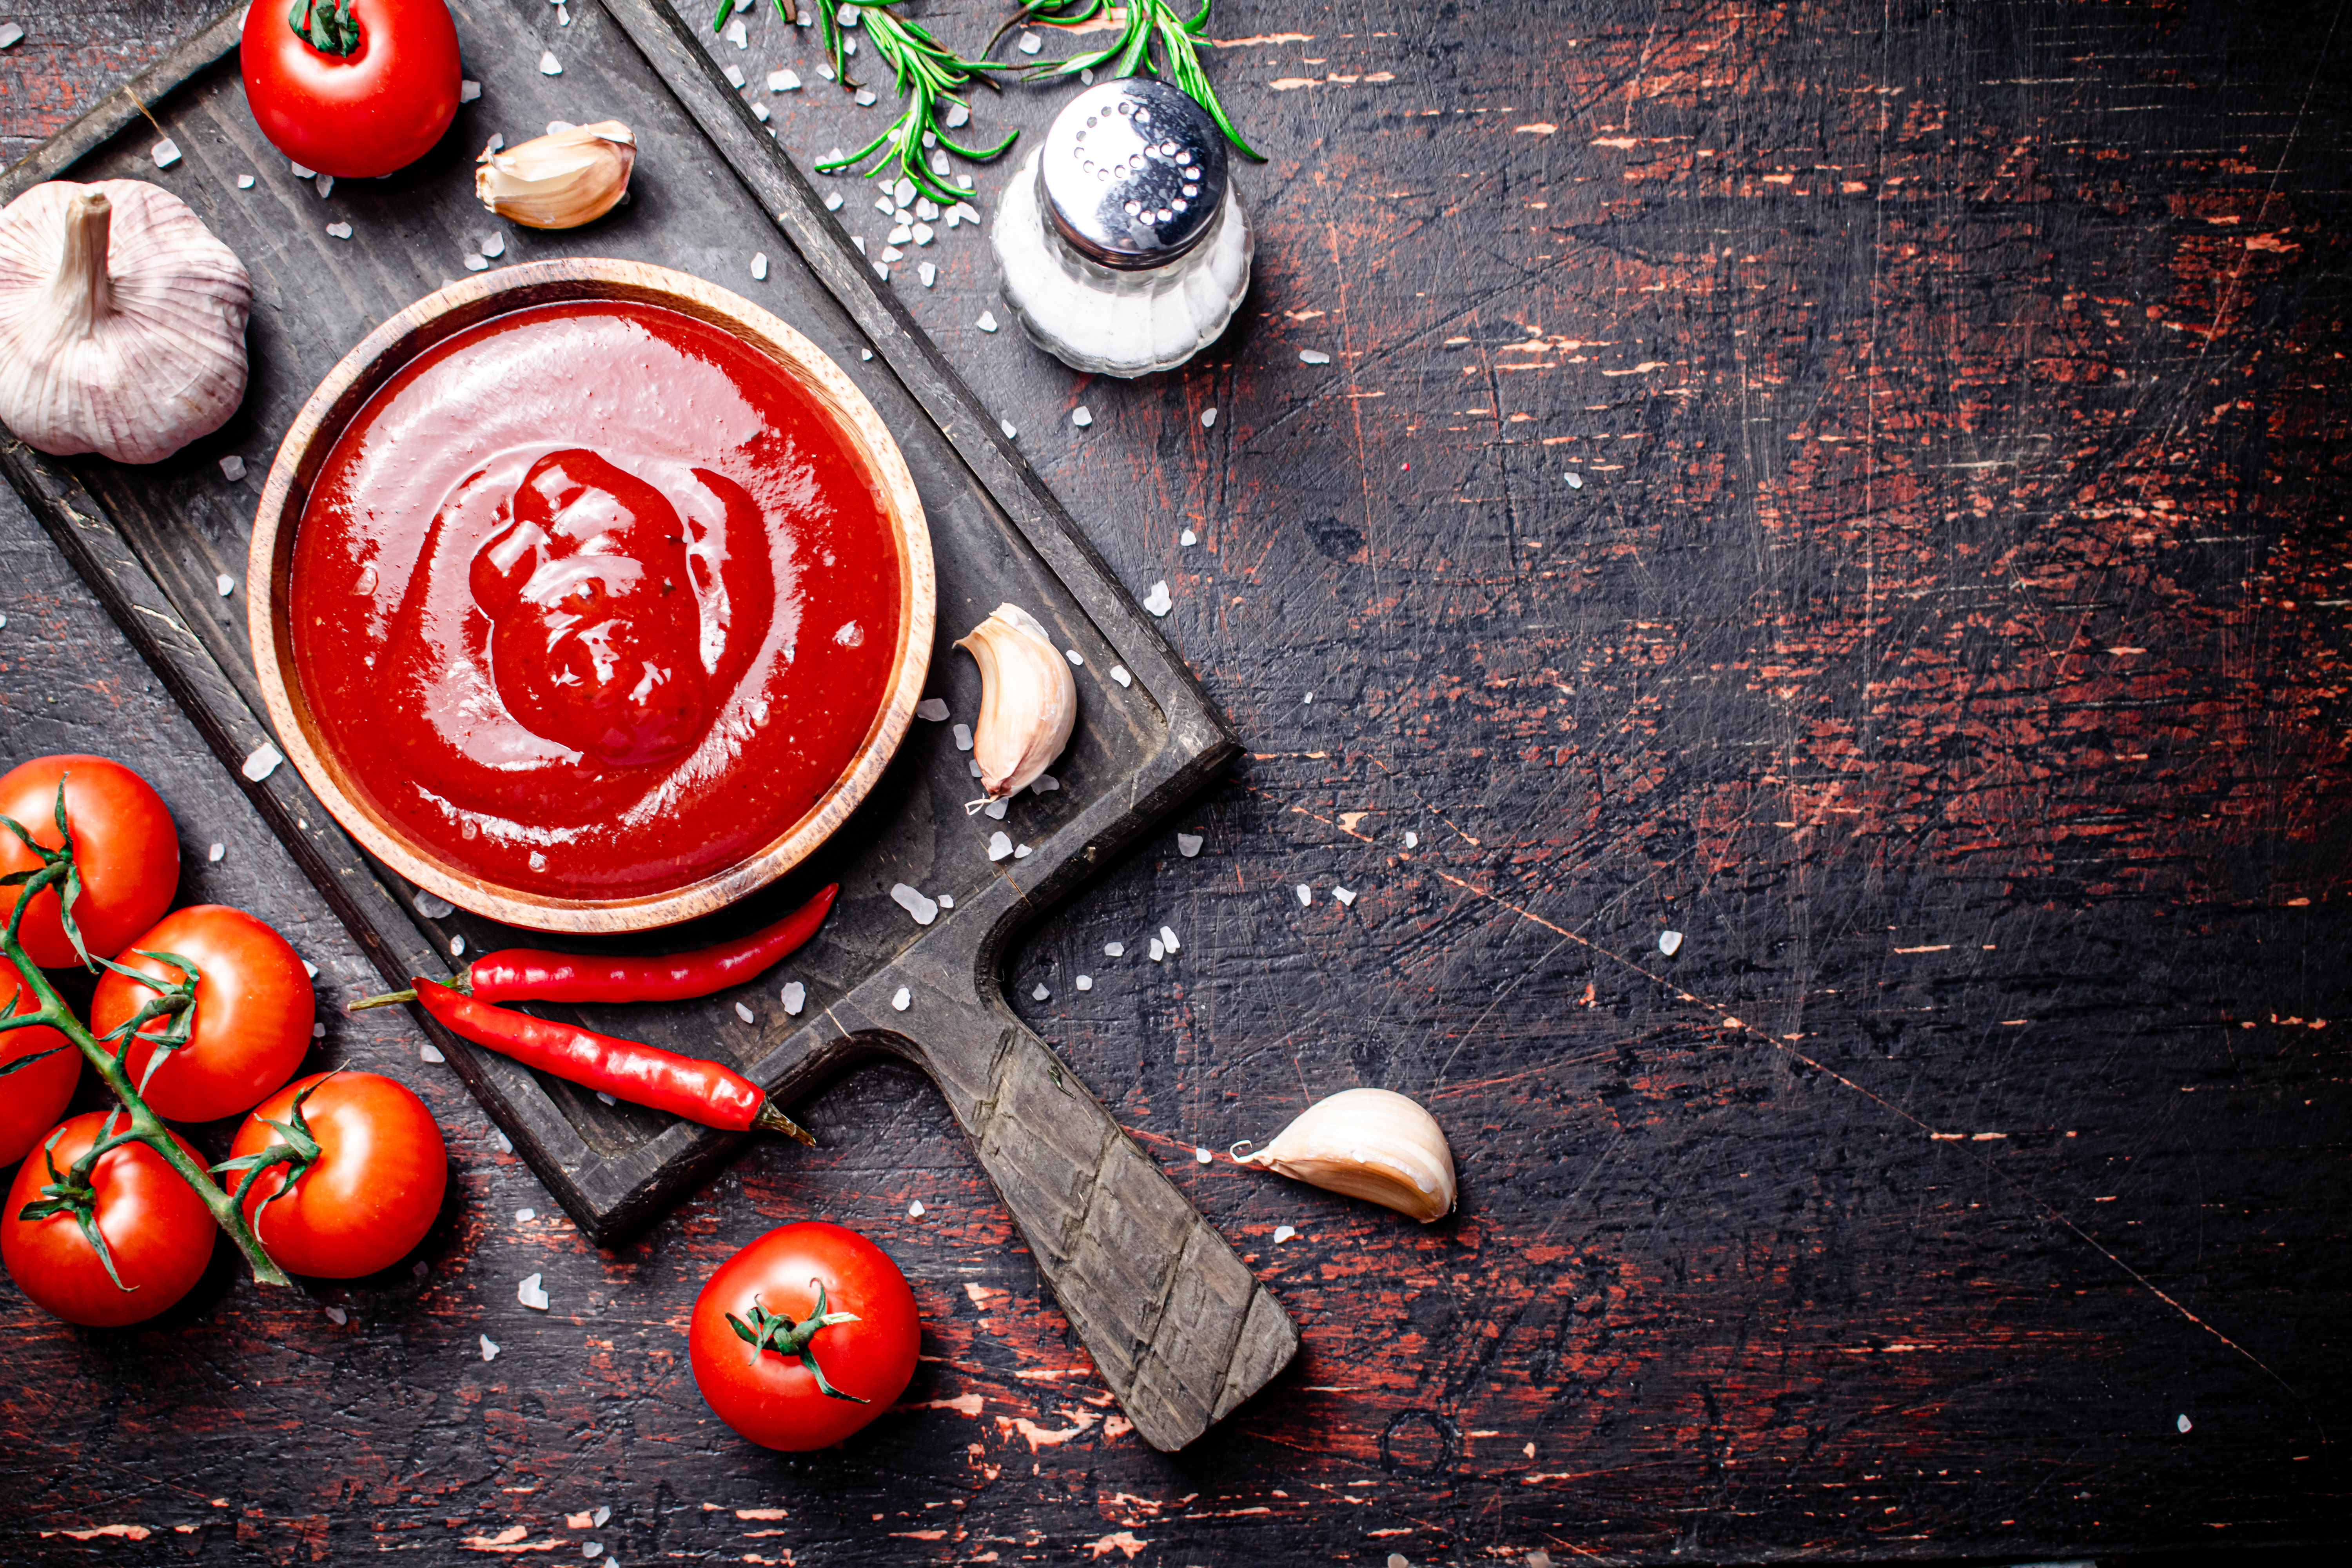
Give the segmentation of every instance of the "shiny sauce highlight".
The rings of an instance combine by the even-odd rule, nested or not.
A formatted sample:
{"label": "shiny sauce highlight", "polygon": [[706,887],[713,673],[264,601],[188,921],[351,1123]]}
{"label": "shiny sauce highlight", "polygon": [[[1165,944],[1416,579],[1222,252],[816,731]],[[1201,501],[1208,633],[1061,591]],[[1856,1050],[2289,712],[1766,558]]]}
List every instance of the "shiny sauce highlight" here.
{"label": "shiny sauce highlight", "polygon": [[477,325],[425,352],[377,392],[331,447],[303,512],[294,545],[290,605],[296,674],[328,750],[373,806],[455,866],[507,887],[548,896],[612,899],[667,892],[737,864],[791,828],[849,766],[884,700],[899,634],[900,585],[894,528],[853,448],[812,397],[771,361],[720,330],[663,308],[626,302],[570,302],[528,308]]}

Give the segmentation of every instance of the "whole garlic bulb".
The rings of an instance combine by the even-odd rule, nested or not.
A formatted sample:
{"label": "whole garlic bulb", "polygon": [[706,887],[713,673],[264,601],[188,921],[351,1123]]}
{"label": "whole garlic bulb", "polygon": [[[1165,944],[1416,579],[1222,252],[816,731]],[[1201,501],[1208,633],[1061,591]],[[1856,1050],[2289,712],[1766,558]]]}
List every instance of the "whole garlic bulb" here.
{"label": "whole garlic bulb", "polygon": [[1077,707],[1076,682],[1066,661],[1035,617],[1020,606],[1004,603],[955,647],[969,650],[981,668],[983,688],[981,711],[973,731],[973,755],[987,798],[1003,800],[1035,781],[1069,742]]}
{"label": "whole garlic bulb", "polygon": [[244,339],[253,295],[247,268],[178,196],[145,181],[112,180],[89,184],[53,181],[34,186],[0,212],[0,420],[32,447],[56,456],[95,451],[126,464],[156,462],[224,424],[242,401],[248,374]]}
{"label": "whole garlic bulb", "polygon": [[1430,1112],[1407,1096],[1377,1088],[1340,1091],[1316,1103],[1286,1125],[1266,1147],[1247,1153],[1248,1143],[1235,1143],[1230,1152],[1238,1163],[1263,1165],[1295,1179],[1383,1205],[1427,1224],[1452,1211],[1458,1193],[1449,1143]]}

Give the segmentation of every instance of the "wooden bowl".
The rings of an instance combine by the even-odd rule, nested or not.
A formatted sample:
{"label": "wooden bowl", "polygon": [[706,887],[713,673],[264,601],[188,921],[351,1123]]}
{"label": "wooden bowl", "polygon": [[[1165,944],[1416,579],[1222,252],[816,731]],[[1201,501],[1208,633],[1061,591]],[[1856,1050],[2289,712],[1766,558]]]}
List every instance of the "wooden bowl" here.
{"label": "wooden bowl", "polygon": [[[407,879],[460,907],[517,927],[567,933],[610,933],[657,928],[713,911],[781,878],[840,826],[870,790],[896,751],[921,694],[934,635],[935,572],[924,513],[903,456],[876,411],[835,363],[785,322],[729,290],[671,269],[616,259],[580,258],[515,266],[445,287],[386,321],[347,354],[309,399],[290,426],[262,488],[250,550],[247,584],[249,637],[263,699],[285,753],[335,819],[367,850]],[[899,638],[883,700],[849,763],[812,808],[778,837],[731,867],[672,889],[624,899],[565,899],[499,884],[455,864],[375,810],[317,725],[295,673],[289,588],[295,535],[320,468],[348,423],[395,372],[433,345],[483,321],[530,306],[575,300],[631,301],[663,307],[720,328],[772,361],[828,414],[877,486],[896,546],[900,586]]]}

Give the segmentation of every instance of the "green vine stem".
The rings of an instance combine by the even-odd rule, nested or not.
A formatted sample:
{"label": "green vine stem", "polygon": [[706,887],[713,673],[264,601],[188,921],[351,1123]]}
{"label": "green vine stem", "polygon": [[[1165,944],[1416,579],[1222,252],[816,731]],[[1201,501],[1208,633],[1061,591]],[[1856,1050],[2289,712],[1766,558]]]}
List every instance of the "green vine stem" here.
{"label": "green vine stem", "polygon": [[[121,1030],[121,1043],[112,1051],[82,1025],[20,942],[20,924],[38,894],[58,889],[62,926],[78,952],[89,960],[72,916],[72,903],[79,887],[61,781],[55,812],[62,846],[54,851],[37,844],[20,823],[0,815],[0,822],[44,862],[39,868],[0,879],[0,886],[17,886],[21,891],[0,940],[0,949],[20,976],[20,988],[9,1016],[0,1018],[0,1033],[42,1026],[59,1031],[82,1054],[120,1102],[129,1125],[93,1144],[94,1153],[129,1141],[143,1143],[172,1167],[194,1191],[245,1256],[257,1285],[288,1287],[289,1279],[267,1254],[238,1206],[197,1161],[190,1156],[143,1100],[128,1075],[127,1064],[137,1022]],[[40,1005],[33,1013],[14,1013],[26,989]],[[72,1180],[85,1185],[94,1158],[77,1163]]]}
{"label": "green vine stem", "polygon": [[[1129,0],[1112,13],[1121,28],[1118,39],[1107,47],[1037,66],[1028,74],[1031,80],[1071,76],[1086,70],[1105,68],[1113,77],[1163,76],[1207,111],[1223,134],[1246,157],[1262,163],[1265,159],[1242,138],[1216,95],[1198,58],[1213,0],[1202,0],[1199,11],[1188,19],[1166,0]],[[990,50],[1013,27],[1025,24],[1076,29],[1110,10],[1107,0],[1020,0],[1019,9],[991,42]],[[1155,44],[1165,64],[1154,60]]]}

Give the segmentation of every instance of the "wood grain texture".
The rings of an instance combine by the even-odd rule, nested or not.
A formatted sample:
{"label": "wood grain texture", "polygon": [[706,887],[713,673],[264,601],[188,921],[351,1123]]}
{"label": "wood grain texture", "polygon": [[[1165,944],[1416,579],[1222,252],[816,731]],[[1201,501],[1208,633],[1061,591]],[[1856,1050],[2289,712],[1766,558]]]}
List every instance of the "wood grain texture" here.
{"label": "wood grain texture", "polygon": [[[1202,363],[1134,387],[1074,376],[975,318],[1003,306],[967,231],[937,241],[938,283],[892,288],[1132,590],[1171,583],[1170,636],[1243,731],[1252,756],[1169,836],[1107,858],[1073,900],[992,955],[1021,1013],[1298,1317],[1297,1362],[1197,1451],[1167,1459],[1118,1424],[945,1102],[889,1059],[839,1079],[803,1106],[823,1153],[752,1146],[639,1240],[599,1252],[548,1214],[546,1194],[394,1022],[333,1023],[320,1053],[410,1076],[450,1126],[457,1172],[428,1277],[321,1290],[351,1321],[227,1285],[191,1319],[139,1335],[69,1335],[5,1292],[11,1562],[310,1561],[394,1550],[454,1563],[504,1555],[830,1563],[1427,1563],[2099,1556],[2143,1550],[2342,1544],[2347,1481],[2330,1417],[2344,1399],[2347,784],[2347,116],[2334,6],[1419,6],[1223,0],[1211,72],[1269,165],[1237,172],[1261,227],[1257,283],[1233,331]],[[823,1463],[746,1452],[707,1417],[677,1352],[683,1313],[716,1262],[775,1222],[821,1214],[868,1230],[907,1268],[926,1318],[926,1360],[902,1409]],[[330,918],[48,544],[1,496],[10,523],[0,680],[6,747],[152,753],[191,843],[189,888],[265,910],[346,991],[373,982]],[[1270,1132],[1317,1095],[1363,1082],[1428,1102],[1462,1156],[1463,1212],[1433,1228],[1191,1153]],[[803,92],[764,95],[798,163],[874,135],[884,115],[818,92],[810,45],[764,9],[713,61],[799,72]],[[119,81],[37,34],[5,56],[5,132]],[[1056,91],[981,96],[977,122],[1042,130]],[[1002,12],[943,0],[919,14],[973,46]],[[514,1305],[513,1280],[542,1269],[557,1300],[546,1319]],[[1134,956],[1163,922],[1186,944],[1169,964]],[[886,216],[845,202],[870,246]]]}

